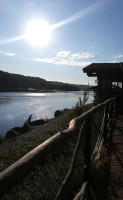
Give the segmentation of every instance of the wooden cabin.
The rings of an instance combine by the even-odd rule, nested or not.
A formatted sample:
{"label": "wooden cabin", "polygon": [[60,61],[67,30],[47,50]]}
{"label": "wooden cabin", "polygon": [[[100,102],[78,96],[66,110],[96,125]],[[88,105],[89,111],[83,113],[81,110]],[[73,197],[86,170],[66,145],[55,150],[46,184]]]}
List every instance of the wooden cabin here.
{"label": "wooden cabin", "polygon": [[87,76],[92,77],[97,77],[97,85],[94,90],[96,93],[96,100],[101,102],[112,97],[117,96],[118,98],[118,109],[122,114],[123,112],[123,62],[121,63],[93,63],[84,68],[83,67],[83,72],[88,74],[87,75]]}

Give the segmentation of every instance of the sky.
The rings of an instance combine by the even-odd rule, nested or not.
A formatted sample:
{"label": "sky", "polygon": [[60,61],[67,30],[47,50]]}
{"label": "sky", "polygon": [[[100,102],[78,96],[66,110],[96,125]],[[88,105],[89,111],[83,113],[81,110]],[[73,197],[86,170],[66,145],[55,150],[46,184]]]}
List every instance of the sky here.
{"label": "sky", "polygon": [[[58,81],[66,83],[81,84],[95,84],[95,78],[88,77],[82,70],[85,67],[92,63],[108,62],[112,63],[119,62],[123,62],[123,0],[0,0],[0,70],[13,73],[43,78],[49,81]],[[30,31],[27,36],[27,28],[30,22],[42,20],[47,23],[50,28],[50,33],[48,28],[44,33],[43,40],[46,35],[50,34],[48,42],[44,45],[35,45],[29,38],[35,28],[32,26]],[[33,36],[34,41],[39,38],[34,33]],[[43,24],[42,26],[41,24],[39,32],[44,30]]]}

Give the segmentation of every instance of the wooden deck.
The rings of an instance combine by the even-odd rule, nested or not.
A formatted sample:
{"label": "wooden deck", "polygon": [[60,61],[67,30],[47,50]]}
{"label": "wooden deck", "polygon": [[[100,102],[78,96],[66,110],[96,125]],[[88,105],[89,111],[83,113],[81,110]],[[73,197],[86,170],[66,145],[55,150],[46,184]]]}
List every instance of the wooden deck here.
{"label": "wooden deck", "polygon": [[108,141],[103,147],[101,159],[98,164],[97,169],[96,177],[93,182],[93,190],[96,196],[96,199],[99,200],[123,200],[123,115],[119,115],[115,125],[114,131],[112,132],[112,136]]}

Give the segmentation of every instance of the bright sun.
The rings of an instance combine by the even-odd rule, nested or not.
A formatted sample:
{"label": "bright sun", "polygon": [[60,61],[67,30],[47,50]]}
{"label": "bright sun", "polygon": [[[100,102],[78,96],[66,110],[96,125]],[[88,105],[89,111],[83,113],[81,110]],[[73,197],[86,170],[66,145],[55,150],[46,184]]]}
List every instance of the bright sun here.
{"label": "bright sun", "polygon": [[51,34],[51,28],[48,24],[48,23],[42,20],[35,20],[31,21],[31,22],[27,24],[26,31],[26,37],[29,41],[32,44],[36,46],[43,46],[49,43]]}

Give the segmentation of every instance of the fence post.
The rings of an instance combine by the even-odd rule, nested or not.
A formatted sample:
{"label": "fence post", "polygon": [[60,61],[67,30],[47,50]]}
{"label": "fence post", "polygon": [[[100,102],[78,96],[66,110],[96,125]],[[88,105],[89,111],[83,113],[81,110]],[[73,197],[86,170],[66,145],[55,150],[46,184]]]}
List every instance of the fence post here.
{"label": "fence post", "polygon": [[109,104],[108,102],[105,106],[104,111],[104,119],[103,123],[104,123],[103,127],[103,131],[104,143],[106,142],[107,138],[107,130],[108,132],[107,128],[107,124],[109,119],[108,120],[109,115],[108,117],[109,111]]}
{"label": "fence post", "polygon": [[91,157],[91,117],[87,117],[89,118],[85,121],[85,140],[84,153],[85,157],[84,164],[84,181],[88,181],[90,177],[90,173]]}
{"label": "fence post", "polygon": [[117,114],[116,105],[117,98],[115,97],[113,101],[113,118],[116,118]]}
{"label": "fence post", "polygon": [[112,127],[113,117],[113,101],[110,101],[110,105],[109,110],[110,116],[109,114],[110,120],[109,118],[110,122],[110,127]]}
{"label": "fence post", "polygon": [[90,118],[89,116],[85,122],[85,136],[84,151],[84,157],[85,155],[84,164],[84,182],[87,181],[88,183],[88,184],[86,188],[86,191],[87,199],[90,195],[90,185],[89,181],[90,177],[91,165],[91,129],[92,121],[91,116]]}

